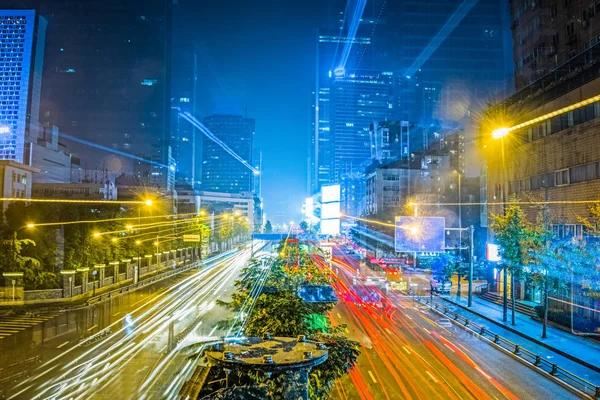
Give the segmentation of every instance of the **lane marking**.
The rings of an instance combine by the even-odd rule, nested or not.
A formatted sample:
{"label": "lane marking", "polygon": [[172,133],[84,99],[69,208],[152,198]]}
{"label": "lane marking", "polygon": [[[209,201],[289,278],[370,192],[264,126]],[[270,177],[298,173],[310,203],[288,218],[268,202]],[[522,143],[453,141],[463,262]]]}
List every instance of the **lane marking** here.
{"label": "lane marking", "polygon": [[433,383],[438,383],[439,381],[430,373],[432,372],[426,371],[425,371],[428,376],[435,382]]}
{"label": "lane marking", "polygon": [[413,320],[413,318],[411,316],[407,315],[405,315],[408,319]]}
{"label": "lane marking", "polygon": [[385,329],[387,333],[391,335],[392,333],[387,327],[383,328]]}
{"label": "lane marking", "polygon": [[112,315],[114,317],[122,313],[123,312],[118,312]]}
{"label": "lane marking", "polygon": [[95,325],[87,329],[87,331],[90,331],[98,327],[98,325]]}
{"label": "lane marking", "polygon": [[404,351],[408,354],[410,355],[411,353],[407,347],[405,346],[403,346]]}
{"label": "lane marking", "polygon": [[376,385],[377,383],[377,382],[374,376],[370,370],[368,372],[372,380]]}
{"label": "lane marking", "polygon": [[349,335],[349,331],[347,327],[345,329],[347,334],[348,333]]}
{"label": "lane marking", "polygon": [[431,332],[427,330],[428,329],[422,327],[422,329],[428,333],[429,335]]}
{"label": "lane marking", "polygon": [[56,347],[58,349],[62,348],[63,347],[69,343],[69,341],[67,341],[63,343]]}
{"label": "lane marking", "polygon": [[337,313],[338,318],[342,319],[341,315],[339,314],[341,313]]}

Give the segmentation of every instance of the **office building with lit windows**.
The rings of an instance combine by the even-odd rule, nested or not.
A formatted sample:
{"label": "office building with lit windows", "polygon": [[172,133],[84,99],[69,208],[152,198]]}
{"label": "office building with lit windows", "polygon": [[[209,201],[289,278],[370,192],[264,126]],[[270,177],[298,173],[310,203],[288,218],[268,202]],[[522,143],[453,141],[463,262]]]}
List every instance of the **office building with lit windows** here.
{"label": "office building with lit windows", "polygon": [[[170,134],[170,86],[171,0],[22,0],[17,2],[36,10],[48,20],[44,59],[40,111],[40,123],[45,126],[55,125],[59,128],[70,149],[79,155],[85,168],[107,171],[112,175],[133,175],[133,159],[119,154],[120,152],[142,156],[146,159],[159,159],[164,168],[171,165],[169,158]],[[159,175],[152,175],[153,181],[143,183],[166,185],[167,171],[160,171]],[[76,138],[77,144],[69,140],[67,135]],[[160,152],[156,153],[157,146],[161,146]]]}
{"label": "office building with lit windows", "polygon": [[[208,139],[203,142],[202,157],[202,180],[201,187],[203,191],[212,192],[218,192],[236,194],[244,192],[252,192],[254,177],[252,171],[238,160],[227,150],[213,141]],[[236,115],[215,114],[205,118],[203,122],[208,129],[233,152],[253,166],[252,157],[253,139],[255,128],[255,123],[254,119]]]}
{"label": "office building with lit windows", "polygon": [[0,10],[0,159],[24,163],[25,141],[36,137],[38,129],[38,124],[46,26],[46,20],[38,16],[35,10]]}

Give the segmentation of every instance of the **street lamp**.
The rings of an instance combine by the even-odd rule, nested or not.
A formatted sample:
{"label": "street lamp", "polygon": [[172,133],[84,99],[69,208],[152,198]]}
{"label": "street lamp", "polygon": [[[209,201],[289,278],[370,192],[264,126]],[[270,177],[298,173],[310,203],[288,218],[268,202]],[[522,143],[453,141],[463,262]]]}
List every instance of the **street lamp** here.
{"label": "street lamp", "polygon": [[[499,128],[492,131],[492,139],[500,139],[501,145],[502,172],[503,178],[502,189],[503,205],[503,209],[505,216],[507,207],[506,198],[506,194],[507,178],[505,158],[504,139],[509,133],[510,129],[502,127],[504,128]],[[508,279],[508,269],[505,264],[503,275],[503,289],[504,293],[503,300],[503,322],[506,322],[508,318]],[[514,275],[511,279],[514,285]],[[513,310],[513,325],[514,323],[514,308]],[[514,286],[510,288],[514,291]]]}
{"label": "street lamp", "polygon": [[137,267],[137,271],[134,274],[134,283],[137,283],[139,279],[139,272],[141,269],[141,243],[143,243],[139,240],[136,240],[135,244],[137,245],[138,249]]}
{"label": "street lamp", "polygon": [[502,128],[494,129],[496,130],[492,131],[492,138],[495,139],[500,139],[508,135],[511,129],[503,127]]}

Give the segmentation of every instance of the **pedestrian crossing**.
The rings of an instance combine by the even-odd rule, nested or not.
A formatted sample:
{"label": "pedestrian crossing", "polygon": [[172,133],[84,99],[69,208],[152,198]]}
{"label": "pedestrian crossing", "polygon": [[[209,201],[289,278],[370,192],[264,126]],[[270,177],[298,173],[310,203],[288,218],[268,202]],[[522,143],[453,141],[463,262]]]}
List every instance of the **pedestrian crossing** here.
{"label": "pedestrian crossing", "polygon": [[16,316],[0,316],[0,340],[10,336],[26,330],[44,322],[45,321],[54,318],[58,314],[47,314],[49,315],[37,316],[28,316],[24,315]]}

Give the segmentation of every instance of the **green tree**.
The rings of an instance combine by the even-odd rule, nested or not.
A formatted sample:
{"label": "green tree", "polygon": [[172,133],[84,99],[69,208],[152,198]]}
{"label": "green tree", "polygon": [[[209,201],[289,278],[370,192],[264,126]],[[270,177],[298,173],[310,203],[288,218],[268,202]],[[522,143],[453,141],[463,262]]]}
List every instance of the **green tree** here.
{"label": "green tree", "polygon": [[[522,209],[514,201],[509,204],[503,216],[492,214],[492,223],[490,227],[494,231],[495,238],[500,247],[500,254],[505,264],[504,267],[506,272],[510,271],[511,277],[512,324],[515,325],[515,298],[514,294],[515,278],[523,278],[523,266],[529,262],[534,261],[532,253],[543,246],[547,237],[547,233],[542,227],[534,225],[527,220]],[[504,301],[506,301],[508,294],[504,291]]]}
{"label": "green tree", "polygon": [[299,226],[302,231],[306,233],[309,233],[309,225],[307,221],[305,220],[304,220],[300,222]]}
{"label": "green tree", "polygon": [[265,233],[269,234],[272,233],[273,233],[273,228],[271,223],[268,219],[265,225]]}
{"label": "green tree", "polygon": [[[296,295],[300,285],[324,285],[329,283],[327,271],[321,271],[313,261],[305,246],[300,247],[298,267],[288,267],[282,251],[286,246],[282,240],[278,249],[279,256],[272,260],[270,271],[264,282],[262,291],[257,293],[253,289],[258,279],[262,276],[264,271],[259,264],[253,263],[242,271],[241,279],[236,282],[237,290],[229,303],[220,303],[239,313],[245,310],[245,306],[255,297],[254,305],[243,326],[245,336],[259,336],[267,332],[275,336],[289,336],[306,335],[311,339],[325,343],[329,352],[328,360],[320,366],[313,368],[309,376],[309,392],[311,400],[326,398],[335,380],[347,373],[354,365],[359,354],[359,343],[347,339],[342,333],[344,326],[331,327],[331,322],[327,316],[333,307],[333,303],[307,303]],[[266,383],[278,398],[282,387],[275,381],[256,377],[256,383]],[[316,320],[325,320],[324,324],[316,326],[312,323]]]}

